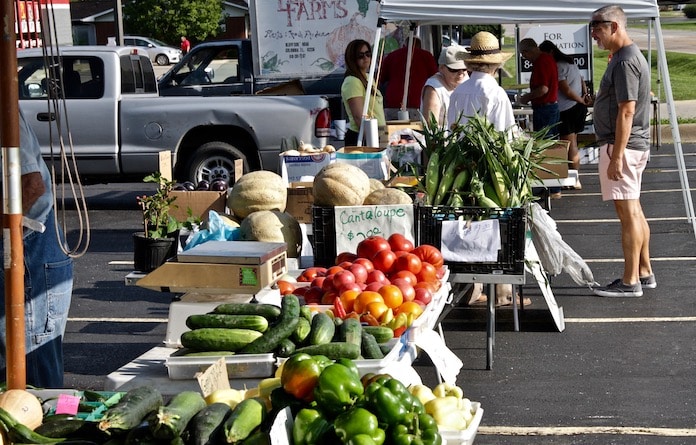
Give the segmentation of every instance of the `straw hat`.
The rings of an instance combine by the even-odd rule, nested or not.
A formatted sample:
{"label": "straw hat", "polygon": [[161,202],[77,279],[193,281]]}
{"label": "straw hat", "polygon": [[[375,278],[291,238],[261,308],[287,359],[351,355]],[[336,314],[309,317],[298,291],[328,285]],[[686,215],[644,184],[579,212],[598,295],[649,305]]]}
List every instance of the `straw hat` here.
{"label": "straw hat", "polygon": [[469,52],[464,54],[464,61],[468,63],[501,64],[508,60],[513,54],[500,51],[499,41],[491,32],[482,31],[477,33],[472,37],[470,46],[465,49]]}
{"label": "straw hat", "polygon": [[463,47],[455,44],[447,47],[441,51],[438,61],[438,64],[447,66],[448,68],[455,69],[466,69],[466,66],[464,62],[464,57],[467,50]]}

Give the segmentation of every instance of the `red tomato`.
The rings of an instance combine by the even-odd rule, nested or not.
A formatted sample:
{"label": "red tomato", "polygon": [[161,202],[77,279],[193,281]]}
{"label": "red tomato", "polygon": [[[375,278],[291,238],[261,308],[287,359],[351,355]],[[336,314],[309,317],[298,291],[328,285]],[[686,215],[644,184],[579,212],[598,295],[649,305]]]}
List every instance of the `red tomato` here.
{"label": "red tomato", "polygon": [[405,279],[401,278],[397,278],[393,280],[392,279],[391,284],[398,286],[402,293],[403,297],[403,301],[406,302],[413,301],[415,298],[415,290],[412,284]]}
{"label": "red tomato", "polygon": [[434,266],[438,269],[445,264],[440,250],[431,245],[423,244],[413,249],[412,253],[416,255],[423,261],[428,262]]}
{"label": "red tomato", "polygon": [[398,270],[389,275],[391,280],[395,279],[400,278],[407,280],[411,285],[414,285],[419,281],[415,274],[407,270]]}
{"label": "red tomato", "polygon": [[324,293],[321,287],[311,286],[307,291],[304,296],[306,304],[319,304]]}
{"label": "red tomato", "polygon": [[374,283],[376,282],[382,284],[388,284],[389,281],[384,273],[380,270],[374,270],[370,272],[369,271],[366,283],[371,284],[369,283]]}
{"label": "red tomato", "polygon": [[331,291],[329,292],[325,292],[322,296],[320,302],[320,304],[325,305],[331,305],[335,302],[334,301],[336,297],[337,299],[338,295],[335,291]]}
{"label": "red tomato", "polygon": [[418,274],[422,268],[422,262],[420,258],[416,255],[412,253],[408,253],[397,258],[394,262],[393,266],[393,270],[399,271],[406,270],[414,274]]}
{"label": "red tomato", "polygon": [[351,285],[356,283],[356,279],[352,272],[348,270],[342,270],[333,275],[333,283],[334,289],[339,289],[344,286]]}
{"label": "red tomato", "polygon": [[326,270],[326,276],[333,275],[339,272],[344,270],[344,268],[339,266],[332,266]]}
{"label": "red tomato", "polygon": [[364,266],[368,273],[374,270],[374,266],[371,260],[367,258],[357,258],[354,262],[354,264],[360,264]]}
{"label": "red tomato", "polygon": [[418,281],[433,282],[438,281],[437,273],[437,269],[431,264],[427,262],[422,262],[422,267],[420,271],[416,275]]}
{"label": "red tomato", "polygon": [[297,286],[292,293],[293,294],[299,297],[303,297],[306,294],[310,287],[308,286]]}
{"label": "red tomato", "polygon": [[395,252],[397,258],[405,255],[409,253],[408,251],[400,250],[398,251],[394,251],[394,254]]}
{"label": "red tomato", "polygon": [[335,263],[337,265],[345,261],[352,262],[357,258],[357,255],[351,252],[342,252],[338,254],[336,258]]}
{"label": "red tomato", "polygon": [[393,251],[404,251],[411,252],[414,248],[414,244],[407,238],[403,234],[395,233],[389,236],[388,241],[390,246]]}
{"label": "red tomato", "polygon": [[310,282],[318,276],[324,276],[326,272],[326,268],[320,267],[309,267],[303,271],[296,281],[303,282]]}
{"label": "red tomato", "polygon": [[362,264],[358,263],[353,263],[348,270],[354,274],[356,283],[365,283],[368,275],[368,271],[366,267]]}
{"label": "red tomato", "polygon": [[372,263],[373,262],[375,269],[379,270],[385,273],[389,273],[393,268],[396,258],[396,254],[390,250],[385,249],[378,252],[371,258]]}
{"label": "red tomato", "polygon": [[425,305],[429,304],[432,300],[432,295],[431,291],[425,288],[420,287],[415,289],[415,296],[414,301],[424,303]]}
{"label": "red tomato", "polygon": [[326,279],[325,275],[320,277],[317,277],[313,280],[311,282],[311,286],[323,287],[323,284]]}
{"label": "red tomato", "polygon": [[324,280],[322,285],[322,289],[326,292],[331,291],[335,289],[333,282],[334,275],[333,274],[331,275],[327,275]]}
{"label": "red tomato", "polygon": [[436,292],[438,288],[436,285],[436,283],[432,283],[423,281],[420,281],[414,285],[414,289],[423,288],[428,290],[432,293]]}
{"label": "red tomato", "polygon": [[386,239],[380,236],[371,236],[359,242],[356,250],[358,257],[361,257],[370,259],[377,253],[384,250],[391,250],[389,243]]}
{"label": "red tomato", "polygon": [[277,282],[277,286],[279,290],[281,295],[286,295],[292,293],[295,289],[295,284],[291,282],[283,280],[278,280]]}
{"label": "red tomato", "polygon": [[343,269],[348,269],[353,263],[349,261],[344,261],[336,265],[336,267],[339,267]]}
{"label": "red tomato", "polygon": [[367,284],[363,290],[365,291],[369,291],[378,292],[380,288],[386,285],[381,282],[377,281],[376,281],[369,284]]}

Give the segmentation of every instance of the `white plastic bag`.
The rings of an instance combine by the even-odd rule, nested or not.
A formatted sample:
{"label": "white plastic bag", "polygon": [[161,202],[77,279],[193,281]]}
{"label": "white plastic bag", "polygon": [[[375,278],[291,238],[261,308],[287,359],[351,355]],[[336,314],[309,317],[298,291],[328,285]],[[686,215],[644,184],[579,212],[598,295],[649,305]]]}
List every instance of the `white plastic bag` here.
{"label": "white plastic bag", "polygon": [[574,282],[581,285],[594,286],[599,285],[594,279],[592,271],[586,263],[562,238],[557,229],[555,221],[549,216],[548,211],[544,209],[537,203],[532,203],[529,217],[532,234],[532,240],[537,251],[543,269],[550,275],[557,275],[564,271],[570,275]]}

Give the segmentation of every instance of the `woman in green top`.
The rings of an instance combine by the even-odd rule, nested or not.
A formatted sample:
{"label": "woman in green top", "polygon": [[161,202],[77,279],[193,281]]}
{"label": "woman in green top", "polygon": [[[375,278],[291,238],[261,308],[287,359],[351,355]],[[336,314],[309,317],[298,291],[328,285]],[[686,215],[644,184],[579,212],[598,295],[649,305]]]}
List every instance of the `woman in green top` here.
{"label": "woman in green top", "polygon": [[[345,140],[345,146],[353,146],[357,145],[358,136],[364,105],[368,80],[368,74],[371,62],[372,52],[370,45],[367,41],[359,39],[352,41],[347,45],[344,56],[346,68],[344,80],[341,89],[342,99],[349,123],[346,133]],[[384,114],[382,95],[373,82],[368,111],[368,117],[377,119],[378,126],[386,125]]]}

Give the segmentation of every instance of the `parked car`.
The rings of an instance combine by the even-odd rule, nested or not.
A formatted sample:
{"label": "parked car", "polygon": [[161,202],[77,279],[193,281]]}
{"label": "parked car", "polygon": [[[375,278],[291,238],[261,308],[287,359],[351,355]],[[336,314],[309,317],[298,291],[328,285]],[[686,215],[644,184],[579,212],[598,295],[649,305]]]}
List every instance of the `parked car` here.
{"label": "parked car", "polygon": [[131,46],[141,47],[145,48],[152,62],[158,65],[167,65],[178,62],[182,58],[182,53],[180,49],[171,46],[156,39],[138,36],[124,36],[124,45]]}

